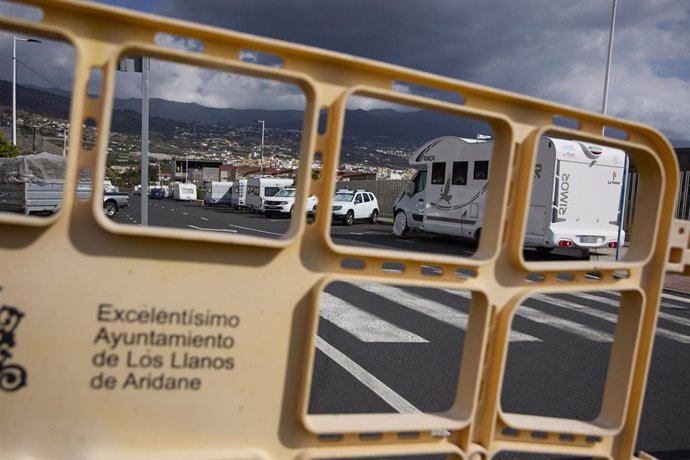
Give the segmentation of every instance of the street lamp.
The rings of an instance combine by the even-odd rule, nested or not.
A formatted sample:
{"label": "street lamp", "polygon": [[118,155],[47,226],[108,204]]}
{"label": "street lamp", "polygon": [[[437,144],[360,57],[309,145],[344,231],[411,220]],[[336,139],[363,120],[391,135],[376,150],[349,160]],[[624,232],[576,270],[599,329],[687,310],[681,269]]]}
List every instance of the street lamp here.
{"label": "street lamp", "polygon": [[264,141],[265,121],[263,120],[256,120],[254,121],[262,124],[261,144],[261,148],[260,152],[261,154],[260,173],[260,177],[263,177],[263,159]]}
{"label": "street lamp", "polygon": [[609,83],[612,54],[614,32],[617,0],[613,0],[611,21],[608,47],[607,66],[606,64],[605,77],[604,88],[602,104],[602,114],[606,116],[607,108],[607,104]]}
{"label": "street lamp", "polygon": [[[609,37],[608,45],[607,62],[606,66],[604,88],[602,100],[602,114],[606,116],[611,64],[616,14],[617,0],[612,0],[612,12]],[[625,204],[626,185],[628,162],[628,158],[626,153],[624,164],[621,191],[619,200],[618,219],[617,242],[615,260],[618,261],[622,244],[620,240],[623,223],[623,216]],[[602,135],[606,135],[605,126],[602,130]]]}
{"label": "street lamp", "polygon": [[185,183],[188,183],[188,152],[186,152],[185,155]]}
{"label": "street lamp", "polygon": [[24,38],[13,36],[13,105],[12,116],[13,120],[12,141],[13,145],[16,145],[16,60],[16,41],[23,41],[33,43],[42,43],[40,40],[31,38]]}

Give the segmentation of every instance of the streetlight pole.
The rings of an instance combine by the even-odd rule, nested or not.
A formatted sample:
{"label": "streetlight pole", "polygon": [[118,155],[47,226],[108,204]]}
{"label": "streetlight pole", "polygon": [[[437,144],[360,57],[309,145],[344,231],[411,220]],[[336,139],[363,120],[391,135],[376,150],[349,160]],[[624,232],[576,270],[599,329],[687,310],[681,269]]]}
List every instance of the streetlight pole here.
{"label": "streetlight pole", "polygon": [[188,183],[188,152],[186,152],[185,155],[185,183]]}
{"label": "streetlight pole", "polygon": [[13,97],[12,118],[13,122],[12,135],[12,141],[13,145],[16,145],[16,60],[16,41],[22,41],[34,43],[43,43],[39,40],[30,38],[24,38],[13,36]]}
{"label": "streetlight pole", "polygon": [[612,55],[614,32],[616,12],[617,0],[613,0],[612,11],[608,49],[607,63],[605,73],[605,77],[603,97],[602,104],[602,114],[606,116],[607,110],[607,104],[609,84],[611,63],[612,59]]}
{"label": "streetlight pole", "polygon": [[[607,106],[609,85],[615,25],[617,4],[617,0],[612,0],[612,10],[609,39],[608,43],[607,62],[605,72],[605,78],[601,113],[606,116],[607,111]],[[623,224],[623,218],[625,203],[626,186],[627,176],[628,158],[626,153],[624,164],[621,191],[619,201],[618,218],[617,241],[615,260],[619,259],[622,243],[620,240]],[[605,126],[602,130],[602,135],[605,135]]]}
{"label": "streetlight pole", "polygon": [[261,144],[261,148],[260,152],[261,156],[260,171],[260,176],[263,177],[263,164],[264,156],[263,158],[264,144],[265,120],[254,120],[257,122],[262,124]]}

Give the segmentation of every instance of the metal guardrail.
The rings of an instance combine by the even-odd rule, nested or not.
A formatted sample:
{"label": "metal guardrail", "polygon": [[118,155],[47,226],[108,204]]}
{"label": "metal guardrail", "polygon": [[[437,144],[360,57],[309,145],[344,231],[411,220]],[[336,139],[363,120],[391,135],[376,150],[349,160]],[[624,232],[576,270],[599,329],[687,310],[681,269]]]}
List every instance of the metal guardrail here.
{"label": "metal guardrail", "polygon": [[[475,460],[490,458],[503,450],[619,459],[633,457],[665,269],[687,270],[689,223],[674,220],[679,179],[676,158],[666,138],[650,127],[455,80],[298,45],[76,1],[25,0],[43,11],[37,23],[0,16],[0,28],[67,41],[77,50],[70,120],[67,191],[61,212],[47,219],[0,214],[0,294],[3,306],[0,411],[0,457],[5,458],[332,458],[435,454]],[[302,88],[307,98],[299,164],[312,164],[315,152],[322,154],[322,177],[313,179],[307,167],[298,172],[298,214],[308,194],[317,194],[322,207],[331,207],[347,97],[356,94],[482,120],[492,127],[495,147],[487,200],[492,204],[477,252],[471,258],[335,246],[330,238],[328,214],[319,214],[312,224],[294,218],[284,239],[275,239],[115,225],[102,215],[100,192],[83,201],[74,198],[79,171],[91,171],[96,182],[103,180],[115,76],[121,57],[144,54],[173,61],[291,82]],[[449,410],[437,413],[381,414],[310,414],[307,406],[314,362],[319,299],[325,285],[334,280],[370,280],[408,285],[471,290],[472,304],[455,402]],[[582,291],[619,291],[621,303],[599,418],[586,421],[505,412],[500,399],[512,320],[521,300],[533,294]],[[620,261],[529,262],[523,258],[522,245],[538,139],[546,132],[624,148],[638,168],[637,199],[629,230],[646,238],[635,238]],[[202,372],[189,366],[174,372],[156,356],[187,353],[200,340],[193,353],[220,363],[219,370]],[[395,91],[397,80],[462,95],[462,103],[445,102]],[[154,42],[159,32],[194,39],[205,45],[199,52],[165,48]],[[278,55],[284,64],[279,68],[241,61],[243,49]],[[96,147],[90,151],[81,144],[83,122],[98,126]],[[88,97],[87,88],[93,68],[104,76],[99,96]],[[553,125],[556,116],[575,120],[578,130]],[[603,127],[615,128],[625,139],[602,137]],[[317,129],[321,111],[327,112],[327,126]],[[250,288],[268,279],[271,289]],[[586,276],[594,270],[600,275],[595,282]],[[354,271],[343,261],[359,261]],[[403,270],[384,270],[392,262]],[[229,286],[221,295],[213,286]],[[124,337],[131,345],[113,345]],[[437,267],[432,277],[423,267]],[[136,369],[122,363],[134,359]]]}

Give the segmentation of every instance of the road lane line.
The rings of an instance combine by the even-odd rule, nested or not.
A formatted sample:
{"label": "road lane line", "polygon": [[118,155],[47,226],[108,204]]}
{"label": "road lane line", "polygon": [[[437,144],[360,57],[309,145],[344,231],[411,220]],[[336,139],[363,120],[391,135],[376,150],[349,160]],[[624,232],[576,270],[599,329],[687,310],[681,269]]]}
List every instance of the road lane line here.
{"label": "road lane line", "polygon": [[364,342],[389,343],[427,343],[427,340],[411,332],[405,330],[393,324],[367,312],[355,306],[348,302],[326,292],[322,292],[320,306],[320,316]]}
{"label": "road lane line", "polygon": [[201,217],[201,220],[207,221],[210,219],[203,217]]}
{"label": "road lane line", "polygon": [[[391,301],[396,304],[423,314],[456,328],[466,331],[469,318],[469,315],[439,302],[434,301],[415,294],[400,288],[385,284],[364,282],[366,283],[358,283],[354,286],[377,295]],[[511,331],[510,342],[541,342],[542,340],[527,334],[515,331]]]}
{"label": "road lane line", "polygon": [[[526,319],[542,324],[548,325],[555,328],[560,329],[575,335],[598,342],[613,342],[612,335],[589,327],[576,322],[554,316],[536,309],[526,306],[524,303],[520,305],[515,314]],[[471,293],[467,292],[448,289],[444,291],[467,298],[471,297]],[[539,299],[539,294],[530,298],[541,300],[559,306],[563,306],[563,304],[559,305],[554,302],[555,299],[550,298],[547,300]],[[604,315],[611,315],[605,312],[596,312]]]}
{"label": "road lane line", "polygon": [[175,212],[175,209],[171,208],[170,209],[171,212]]}
{"label": "road lane line", "polygon": [[236,230],[228,229],[207,228],[200,227],[192,225],[188,225],[188,228],[189,227],[196,230],[207,231],[226,232],[235,234],[238,233]]}
{"label": "road lane line", "polygon": [[188,216],[189,214],[187,212],[183,212],[183,216],[184,215]]}
{"label": "road lane line", "polygon": [[230,224],[229,226],[232,227],[255,232],[263,233],[280,236],[284,236],[284,234],[261,230],[248,227],[239,226],[239,225]]}
{"label": "road lane line", "polygon": [[383,400],[399,413],[409,414],[414,413],[421,413],[421,411],[373,375],[360,366],[351,359],[331,345],[322,338],[317,336],[316,341],[316,348],[322,352],[339,365]]}

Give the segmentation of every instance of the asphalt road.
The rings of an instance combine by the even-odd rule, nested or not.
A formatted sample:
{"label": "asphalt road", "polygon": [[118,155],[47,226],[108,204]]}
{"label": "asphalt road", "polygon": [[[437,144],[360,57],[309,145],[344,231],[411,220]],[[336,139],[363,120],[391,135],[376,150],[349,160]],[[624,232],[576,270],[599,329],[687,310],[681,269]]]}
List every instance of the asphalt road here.
{"label": "asphalt road", "polygon": [[[336,282],[328,286],[322,296],[315,368],[309,408],[310,413],[329,413],[442,411],[452,406],[462,354],[470,292],[394,286],[381,284]],[[528,299],[518,311],[514,321],[501,400],[503,411],[587,420],[596,418],[600,407],[620,297],[614,292],[598,292],[541,296]],[[637,447],[664,460],[690,458],[690,329],[690,299],[671,293],[664,293]],[[261,215],[222,208],[201,207],[197,204],[162,200],[150,202],[149,225],[180,227],[202,231],[218,231],[278,238],[288,230],[290,219],[268,219]],[[458,240],[413,233],[406,239],[391,238],[389,225],[358,224],[351,227],[335,225],[331,229],[335,243],[470,256],[475,248]],[[114,221],[137,225],[139,200],[135,197],[130,208],[120,211]],[[570,254],[556,252],[545,257],[555,260],[569,258]]]}

